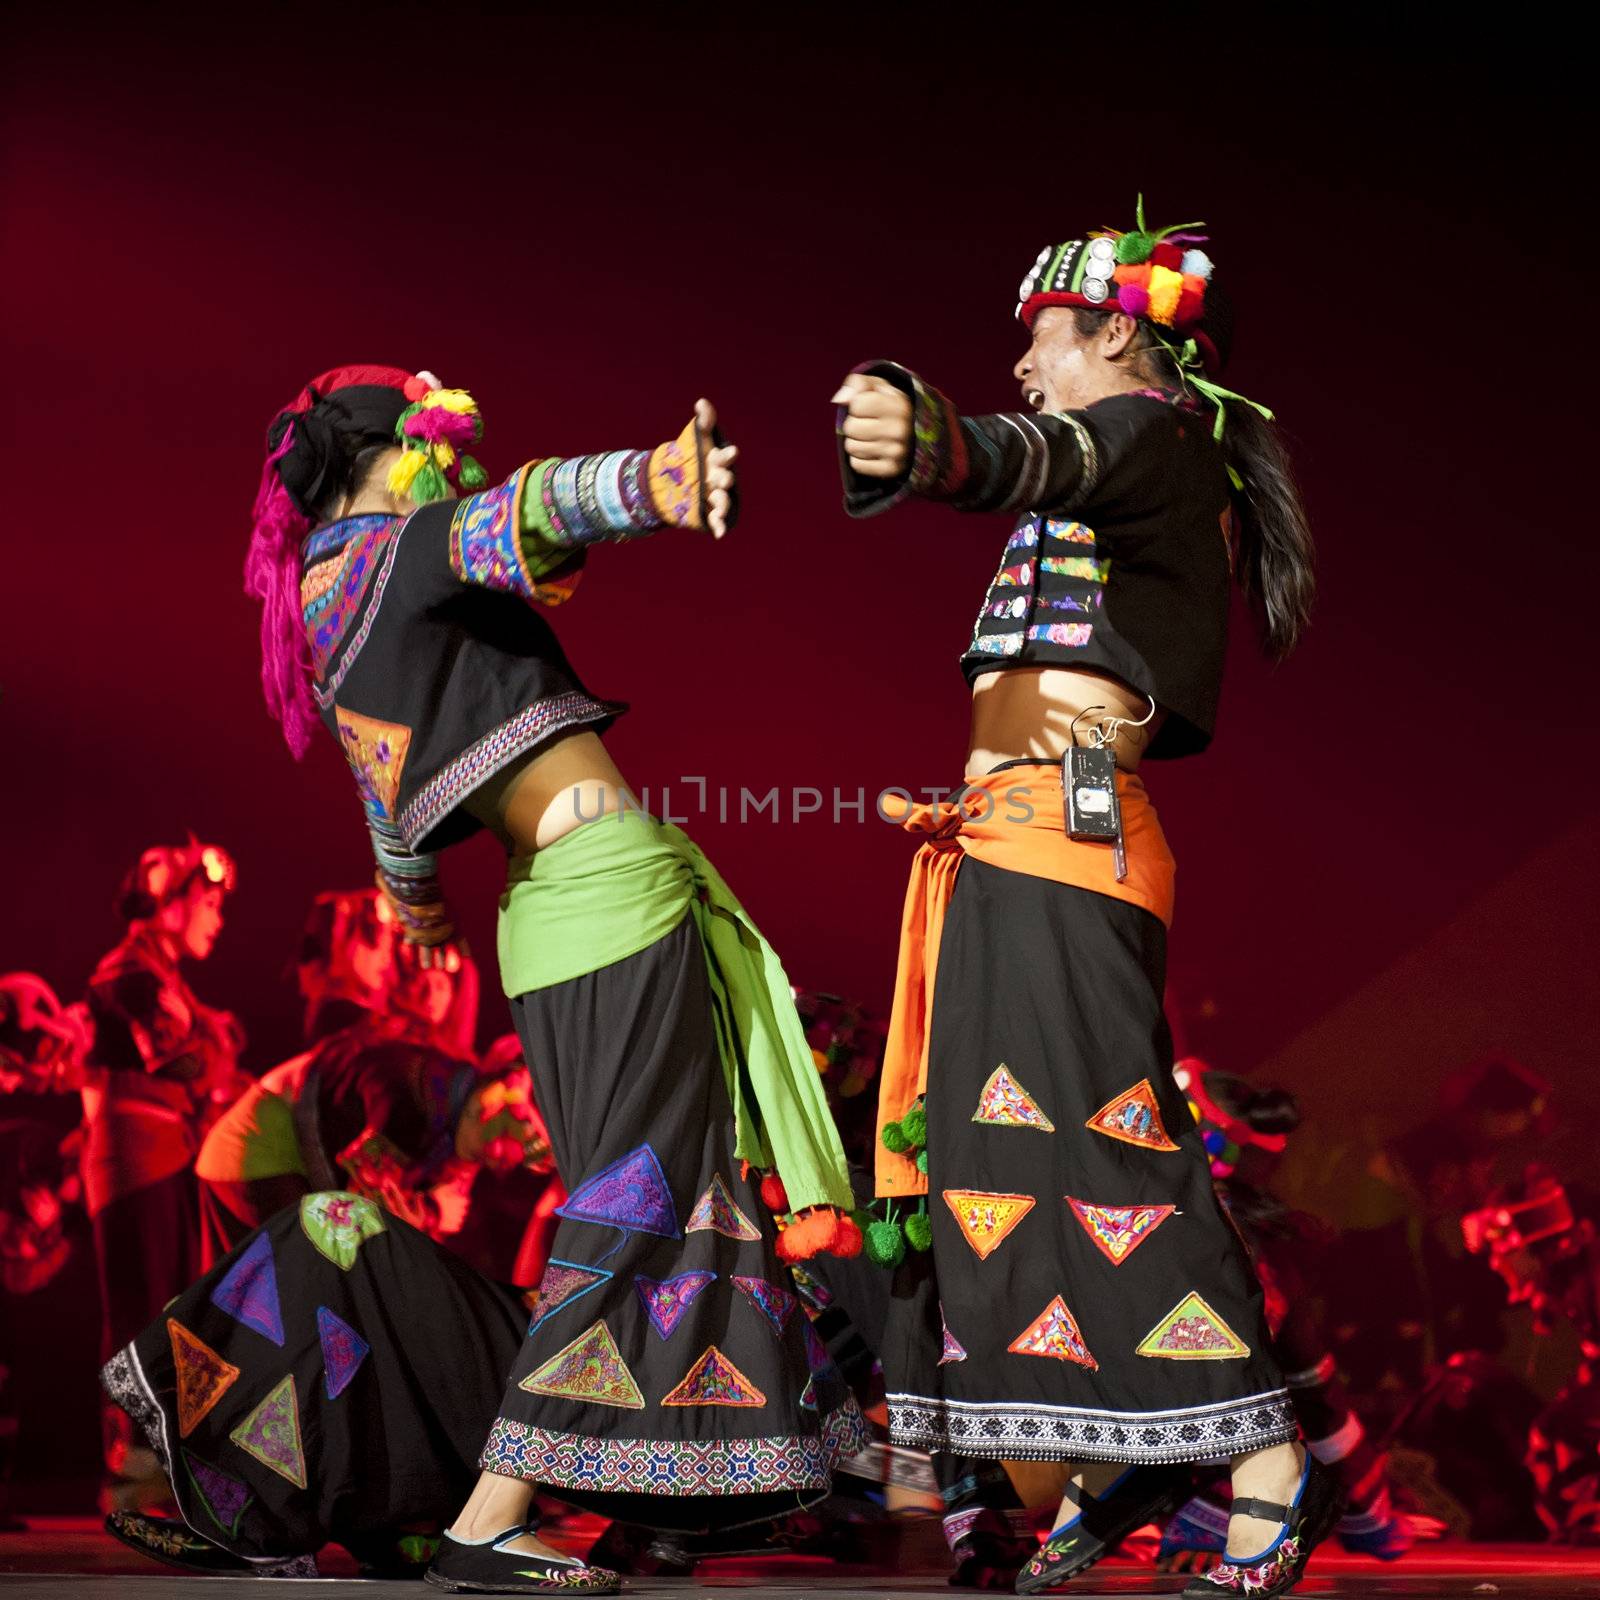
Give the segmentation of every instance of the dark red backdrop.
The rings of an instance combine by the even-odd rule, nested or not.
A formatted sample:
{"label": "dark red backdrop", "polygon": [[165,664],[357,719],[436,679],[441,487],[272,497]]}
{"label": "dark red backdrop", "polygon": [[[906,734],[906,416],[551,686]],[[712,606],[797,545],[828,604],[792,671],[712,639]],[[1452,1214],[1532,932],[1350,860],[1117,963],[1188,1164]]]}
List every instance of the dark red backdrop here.
{"label": "dark red backdrop", "polygon": [[[1582,137],[1565,63],[1347,12],[1287,34],[1218,8],[971,8],[952,33],[934,9],[673,10],[676,22],[579,21],[434,4],[371,13],[259,7],[249,34],[218,34],[220,11],[101,16],[41,7],[8,40],[4,387],[8,473],[0,804],[9,857],[0,967],[35,966],[70,995],[114,935],[110,891],[141,846],[194,828],[237,852],[243,880],[202,992],[245,1014],[260,1069],[293,1044],[295,1016],[282,970],[309,895],[370,871],[355,795],[331,744],[293,766],[256,689],[255,616],[238,578],[264,423],[312,372],[351,359],[431,367],[481,398],[492,469],[538,454],[656,441],[708,392],[745,450],[746,524],[722,547],[681,536],[599,556],[560,630],[592,688],[634,701],[612,744],[633,782],[876,788],[955,781],[966,724],[957,658],[1005,527],[924,508],[860,525],[840,513],[826,397],[848,364],[886,354],[919,366],[972,410],[1015,403],[1013,288],[1040,245],[1093,223],[1125,224],[1141,185],[1155,220],[1205,216],[1242,317],[1234,384],[1274,405],[1293,434],[1324,556],[1317,628],[1289,668],[1268,674],[1240,635],[1214,753],[1150,777],[1182,865],[1174,968],[1192,1029],[1225,1060],[1251,1066],[1593,809],[1561,755],[1588,709],[1593,513],[1570,468],[1591,452],[1586,346],[1593,317],[1574,232],[1588,203],[1560,169]],[[690,823],[804,981],[886,1003],[908,849],[887,827],[823,818],[794,825]],[[498,861],[480,842],[447,868],[479,953],[489,956]]]}

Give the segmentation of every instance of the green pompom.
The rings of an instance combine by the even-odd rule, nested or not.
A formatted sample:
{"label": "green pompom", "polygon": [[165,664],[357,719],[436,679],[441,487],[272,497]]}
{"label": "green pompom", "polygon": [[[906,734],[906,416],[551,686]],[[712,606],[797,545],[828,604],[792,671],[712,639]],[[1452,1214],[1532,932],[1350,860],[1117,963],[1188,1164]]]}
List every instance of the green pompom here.
{"label": "green pompom", "polygon": [[906,1251],[904,1234],[898,1222],[880,1221],[872,1222],[865,1232],[864,1251],[869,1261],[878,1266],[888,1268],[896,1267],[903,1261]]}
{"label": "green pompom", "polygon": [[460,458],[460,466],[458,474],[458,483],[461,488],[472,491],[482,488],[487,482],[487,473],[480,463],[472,456],[463,454]]}
{"label": "green pompom", "polygon": [[927,1126],[926,1111],[920,1106],[914,1106],[901,1120],[900,1126],[911,1148],[918,1148],[926,1144]]}
{"label": "green pompom", "polygon": [[1115,257],[1118,264],[1133,265],[1142,263],[1149,259],[1155,249],[1155,240],[1147,233],[1140,231],[1133,231],[1122,235],[1116,242]]}
{"label": "green pompom", "polygon": [[449,486],[440,470],[428,459],[413,479],[409,492],[409,497],[415,505],[420,506],[446,498],[449,494]]}
{"label": "green pompom", "polygon": [[932,1239],[931,1219],[925,1214],[918,1213],[907,1218],[904,1225],[906,1237],[913,1249],[919,1252],[925,1252],[931,1247]]}
{"label": "green pompom", "polygon": [[907,1136],[902,1123],[892,1121],[884,1126],[880,1135],[883,1146],[892,1153],[901,1154],[907,1151],[911,1143]]}
{"label": "green pompom", "polygon": [[922,1148],[918,1153],[915,1164],[919,1173],[925,1176],[928,1172],[928,1152],[926,1148]]}

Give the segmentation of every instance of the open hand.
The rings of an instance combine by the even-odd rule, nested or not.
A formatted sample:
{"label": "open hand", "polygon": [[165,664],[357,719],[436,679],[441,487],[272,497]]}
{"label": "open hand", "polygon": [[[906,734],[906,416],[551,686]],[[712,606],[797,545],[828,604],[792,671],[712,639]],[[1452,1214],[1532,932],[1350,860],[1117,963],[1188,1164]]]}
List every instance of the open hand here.
{"label": "open hand", "polygon": [[732,444],[715,445],[716,410],[708,399],[700,398],[695,405],[695,420],[702,458],[705,463],[703,489],[707,527],[714,538],[721,538],[727,531],[736,479],[734,468],[738,455],[738,448]]}
{"label": "open hand", "polygon": [[849,375],[832,398],[842,409],[838,427],[850,469],[865,477],[887,479],[903,475],[909,462],[913,430],[912,401],[898,387],[881,378],[858,373]]}

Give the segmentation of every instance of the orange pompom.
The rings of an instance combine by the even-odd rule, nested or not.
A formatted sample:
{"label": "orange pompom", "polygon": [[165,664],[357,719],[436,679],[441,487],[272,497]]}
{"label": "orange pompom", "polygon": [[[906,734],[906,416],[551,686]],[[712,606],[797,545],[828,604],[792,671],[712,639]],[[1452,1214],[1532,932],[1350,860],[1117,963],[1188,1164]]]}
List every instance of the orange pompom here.
{"label": "orange pompom", "polygon": [[1151,279],[1152,265],[1149,261],[1132,265],[1119,265],[1114,269],[1113,278],[1120,285],[1127,285],[1148,289]]}
{"label": "orange pompom", "polygon": [[806,1260],[828,1251],[836,1233],[839,1214],[833,1207],[819,1206],[810,1209],[793,1220],[780,1234],[775,1250],[780,1259],[790,1263]]}
{"label": "orange pompom", "polygon": [[840,1214],[835,1232],[834,1240],[830,1248],[830,1253],[842,1259],[849,1259],[860,1255],[864,1244],[863,1234],[857,1224],[849,1216]]}
{"label": "orange pompom", "polygon": [[769,1210],[775,1213],[787,1213],[789,1209],[787,1193],[780,1175],[776,1173],[770,1173],[762,1177],[759,1187],[760,1197]]}

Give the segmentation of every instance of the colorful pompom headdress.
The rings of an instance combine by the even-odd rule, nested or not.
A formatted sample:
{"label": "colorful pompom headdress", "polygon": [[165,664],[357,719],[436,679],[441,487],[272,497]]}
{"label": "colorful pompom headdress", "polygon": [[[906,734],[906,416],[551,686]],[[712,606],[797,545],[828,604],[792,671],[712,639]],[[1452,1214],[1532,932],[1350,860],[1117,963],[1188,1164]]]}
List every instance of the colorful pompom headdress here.
{"label": "colorful pompom headdress", "polygon": [[448,484],[472,491],[482,487],[487,480],[483,467],[465,449],[480,440],[483,425],[476,401],[466,390],[441,388],[435,379],[435,386],[404,410],[396,424],[395,437],[404,452],[388,474],[387,487],[395,496],[409,496],[417,505],[446,497]]}
{"label": "colorful pompom headdress", "polygon": [[1052,305],[1123,312],[1146,323],[1176,364],[1184,380],[1216,407],[1215,436],[1221,440],[1228,401],[1247,405],[1271,421],[1272,411],[1214,382],[1229,360],[1234,322],[1230,304],[1214,282],[1214,263],[1199,246],[1208,242],[1203,222],[1184,223],[1157,230],[1146,226],[1142,193],[1136,204],[1136,227],[1126,231],[1105,229],[1043,249],[1020,286],[1016,315],[1030,330],[1039,311]]}
{"label": "colorful pompom headdress", "polygon": [[1193,231],[1206,225],[1197,221],[1153,231],[1146,226],[1142,194],[1136,206],[1136,228],[1125,232],[1108,229],[1043,249],[1020,287],[1016,316],[1030,328],[1038,311],[1051,304],[1120,311],[1168,329],[1181,338],[1193,338],[1204,370],[1218,373],[1226,363],[1232,320],[1213,282],[1213,262],[1199,247],[1208,237]]}

